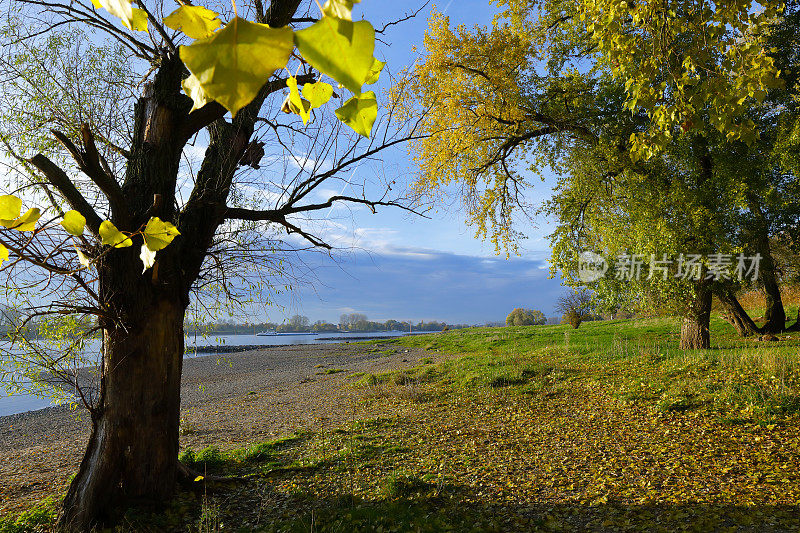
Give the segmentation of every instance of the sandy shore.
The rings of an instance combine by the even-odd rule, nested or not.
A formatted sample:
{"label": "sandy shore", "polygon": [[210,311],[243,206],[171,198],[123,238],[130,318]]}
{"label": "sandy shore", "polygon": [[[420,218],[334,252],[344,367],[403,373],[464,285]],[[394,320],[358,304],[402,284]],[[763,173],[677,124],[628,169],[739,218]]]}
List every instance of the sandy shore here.
{"label": "sandy shore", "polygon": [[[185,360],[182,381],[182,425],[181,446],[198,449],[213,444],[224,449],[266,440],[301,429],[315,430],[332,427],[360,418],[374,416],[362,401],[366,391],[348,386],[357,379],[351,375],[357,372],[381,372],[417,366],[421,357],[432,357],[438,362],[444,355],[405,349],[395,350],[387,346],[348,344],[333,344],[277,346],[266,349],[217,356],[199,357]],[[69,475],[76,471],[89,433],[89,423],[85,411],[57,407],[0,418],[0,513],[21,508],[33,501],[63,489]],[[327,374],[331,369],[344,371]]]}

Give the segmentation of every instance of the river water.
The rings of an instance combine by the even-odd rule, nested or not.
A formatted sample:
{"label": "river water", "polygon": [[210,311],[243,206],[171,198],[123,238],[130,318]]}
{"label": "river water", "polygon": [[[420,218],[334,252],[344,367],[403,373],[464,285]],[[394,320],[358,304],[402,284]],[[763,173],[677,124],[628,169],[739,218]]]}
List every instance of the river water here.
{"label": "river water", "polygon": [[[187,350],[195,346],[269,346],[343,342],[351,338],[402,336],[406,334],[402,332],[376,332],[372,333],[323,333],[315,335],[305,334],[279,334],[266,336],[254,335],[234,335],[190,336],[185,339]],[[8,395],[4,388],[0,387],[0,417],[49,407],[53,405],[52,400],[31,395],[18,394]],[[197,354],[187,353],[186,357],[217,356],[213,351],[204,352]],[[89,346],[86,348],[97,350],[97,346]]]}

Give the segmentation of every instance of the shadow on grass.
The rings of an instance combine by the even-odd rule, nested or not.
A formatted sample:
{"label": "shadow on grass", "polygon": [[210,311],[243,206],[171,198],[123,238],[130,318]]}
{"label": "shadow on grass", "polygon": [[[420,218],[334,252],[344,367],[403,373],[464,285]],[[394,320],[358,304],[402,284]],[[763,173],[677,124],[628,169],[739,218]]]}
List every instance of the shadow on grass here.
{"label": "shadow on grass", "polygon": [[[114,532],[157,532],[168,533],[197,530],[211,512],[218,517],[219,525],[207,531],[278,533],[325,532],[481,532],[644,531],[652,533],[682,531],[788,532],[800,530],[800,506],[784,505],[745,505],[690,503],[681,504],[657,503],[638,505],[627,504],[610,499],[588,503],[558,503],[537,501],[533,487],[529,502],[496,501],[465,485],[430,482],[413,475],[397,474],[386,478],[383,498],[364,499],[351,493],[322,497],[300,491],[286,492],[265,484],[263,478],[253,479],[227,491],[219,491],[210,497],[184,492],[159,511],[135,509],[128,512]],[[17,533],[42,531],[55,516],[40,517],[33,511],[16,520],[0,519],[0,533]]]}
{"label": "shadow on grass", "polygon": [[800,506],[754,506],[687,504],[626,505],[610,502],[597,505],[532,503],[514,504],[469,499],[450,488],[437,497],[425,498],[389,498],[378,501],[366,501],[351,497],[296,502],[304,511],[289,519],[275,521],[256,530],[267,532],[373,532],[377,531],[420,532],[454,531],[465,532],[572,531],[636,531],[659,532],[690,531],[706,532],[717,531],[766,532],[796,531],[800,526]]}

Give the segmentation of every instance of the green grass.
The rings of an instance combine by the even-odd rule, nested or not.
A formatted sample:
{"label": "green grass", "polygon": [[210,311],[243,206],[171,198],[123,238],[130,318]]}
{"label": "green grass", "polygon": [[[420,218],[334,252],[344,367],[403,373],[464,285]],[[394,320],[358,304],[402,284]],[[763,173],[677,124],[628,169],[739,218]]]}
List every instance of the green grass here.
{"label": "green grass", "polygon": [[710,409],[721,418],[735,420],[744,418],[769,423],[800,412],[800,334],[784,335],[779,343],[766,343],[738,337],[732,327],[719,317],[712,319],[712,349],[686,352],[678,348],[679,321],[671,318],[587,322],[576,330],[566,325],[495,328],[473,328],[423,336],[414,336],[388,341],[399,347],[421,348],[465,356],[428,369],[423,366],[402,374],[366,376],[359,385],[376,385],[394,380],[401,384],[413,381],[436,381],[463,391],[483,387],[512,389],[524,393],[558,394],[564,383],[569,381],[600,382],[622,401],[649,404],[663,411]]}
{"label": "green grass", "polygon": [[0,533],[26,533],[40,531],[49,526],[55,521],[57,514],[58,506],[60,502],[56,497],[50,497],[43,500],[31,508],[15,516],[0,517]]}
{"label": "green grass", "polygon": [[[215,487],[212,496],[182,493],[159,514],[128,514],[131,530],[292,532],[297,531],[621,531],[728,530],[734,525],[751,532],[768,522],[777,530],[800,529],[800,441],[796,430],[800,419],[800,335],[782,335],[779,343],[739,338],[728,324],[715,317],[712,323],[712,349],[690,352],[678,350],[678,320],[665,318],[584,323],[577,331],[566,325],[468,329],[378,342],[391,344],[390,352],[413,348],[458,355],[437,364],[422,356],[415,368],[377,374],[351,373],[352,382],[379,416],[350,422],[330,431],[299,434],[226,451],[213,446],[199,451],[183,450],[180,459],[202,473],[239,476],[240,482]],[[37,531],[36,521],[53,521],[45,505],[24,516],[0,522],[0,533]]]}

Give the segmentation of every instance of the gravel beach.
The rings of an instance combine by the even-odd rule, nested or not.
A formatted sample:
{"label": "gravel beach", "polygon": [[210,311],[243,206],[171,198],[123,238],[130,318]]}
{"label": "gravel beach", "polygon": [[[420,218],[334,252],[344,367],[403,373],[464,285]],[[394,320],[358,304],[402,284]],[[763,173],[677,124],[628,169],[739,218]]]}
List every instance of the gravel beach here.
{"label": "gravel beach", "polygon": [[[384,346],[341,343],[333,344],[277,346],[265,349],[215,356],[198,357],[184,360],[182,383],[182,425],[181,446],[199,449],[212,444],[224,449],[266,440],[299,430],[327,429],[361,418],[377,416],[361,401],[369,391],[348,386],[359,378],[353,374],[359,372],[376,373],[418,366],[422,357],[431,357],[437,362],[446,357],[442,354]],[[20,509],[31,502],[64,489],[67,477],[76,471],[89,433],[88,417],[83,410],[70,411],[66,406],[0,417],[0,513]]]}

